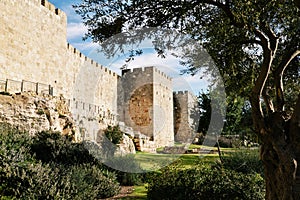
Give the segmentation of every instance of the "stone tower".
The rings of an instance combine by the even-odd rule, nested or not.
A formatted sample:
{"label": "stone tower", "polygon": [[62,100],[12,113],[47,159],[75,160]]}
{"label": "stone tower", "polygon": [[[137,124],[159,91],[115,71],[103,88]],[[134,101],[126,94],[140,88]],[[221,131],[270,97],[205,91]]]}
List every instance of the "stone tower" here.
{"label": "stone tower", "polygon": [[158,147],[165,146],[172,146],[174,142],[173,113],[173,103],[172,80],[165,74],[154,67],[147,67],[143,68],[136,68],[132,70],[123,70],[119,83],[118,104],[119,121],[123,121],[125,125],[133,128],[133,130],[138,131],[152,139]]}
{"label": "stone tower", "polygon": [[175,92],[173,93],[174,103],[174,123],[175,141],[185,143],[191,143],[193,140],[198,127],[199,121],[200,112],[198,103],[197,98],[191,93],[187,91],[178,91],[180,92]]}

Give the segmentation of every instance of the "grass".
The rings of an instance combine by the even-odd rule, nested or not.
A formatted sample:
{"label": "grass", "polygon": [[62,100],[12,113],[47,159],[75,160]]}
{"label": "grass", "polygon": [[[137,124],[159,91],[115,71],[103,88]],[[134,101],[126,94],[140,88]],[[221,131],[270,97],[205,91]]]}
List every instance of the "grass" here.
{"label": "grass", "polygon": [[135,159],[136,159],[143,169],[150,171],[155,171],[161,168],[162,167],[172,163],[178,159],[182,155],[168,154],[154,154],[142,152],[137,152],[136,156],[135,154]]}
{"label": "grass", "polygon": [[[202,149],[215,150],[217,150],[217,147],[206,146],[200,145],[193,144],[189,145],[189,150],[196,149],[200,149],[198,148]],[[222,148],[221,146],[220,150],[223,152],[227,152],[234,151],[237,149],[235,148]]]}
{"label": "grass", "polygon": [[134,190],[133,193],[131,193],[128,197],[132,199],[134,198],[135,199],[146,200],[147,198],[147,190],[146,185],[142,185],[144,186],[134,186]]}
{"label": "grass", "polygon": [[198,164],[200,162],[204,162],[211,163],[215,161],[219,158],[218,154],[166,154],[155,154],[142,152],[138,152],[135,156],[135,158],[141,166],[144,169],[148,171],[154,171],[158,170],[162,167],[166,166],[174,162],[179,161],[181,164],[183,168],[189,168],[193,166]]}
{"label": "grass", "polygon": [[191,168],[196,165],[200,163],[198,162],[202,162],[210,164],[214,162],[219,159],[219,155],[217,154],[210,154],[202,155],[202,156],[198,154],[183,154],[179,159],[181,163],[180,162],[180,166],[182,166],[182,168]]}
{"label": "grass", "polygon": [[[191,168],[196,165],[200,162],[210,165],[219,160],[219,156],[217,153],[203,154],[184,154],[180,155],[164,154],[155,154],[143,152],[138,152],[135,156],[136,160],[140,163],[143,169],[150,170],[155,170],[155,171],[159,170],[161,166],[165,166],[174,162],[178,162],[181,167],[185,169]],[[146,200],[147,198],[147,188],[146,184],[141,186],[134,186],[134,191],[126,197],[121,199],[125,200],[127,199]],[[232,152],[243,152],[248,149],[223,148],[221,148],[221,153],[222,151],[223,156],[228,156]],[[213,150],[218,149],[215,147],[209,147],[197,145],[191,145],[190,148],[201,148]]]}

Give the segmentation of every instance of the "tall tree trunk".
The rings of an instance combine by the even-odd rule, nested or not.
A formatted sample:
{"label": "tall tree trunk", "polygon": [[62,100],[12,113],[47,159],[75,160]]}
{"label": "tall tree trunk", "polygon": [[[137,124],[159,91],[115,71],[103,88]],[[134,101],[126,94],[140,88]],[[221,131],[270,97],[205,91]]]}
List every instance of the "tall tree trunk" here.
{"label": "tall tree trunk", "polygon": [[267,129],[264,135],[261,135],[262,141],[263,142],[261,150],[261,158],[263,162],[265,171],[266,191],[266,200],[300,200],[300,167],[297,166],[300,160],[300,94],[294,111],[294,115],[288,120],[285,120],[283,114],[278,112],[271,114],[265,122]]}
{"label": "tall tree trunk", "polygon": [[295,107],[294,112],[291,119],[290,118],[289,128],[291,139],[293,145],[292,146],[296,160],[299,161],[298,164],[298,166],[296,170],[295,183],[293,186],[293,195],[294,199],[300,199],[300,93]]}

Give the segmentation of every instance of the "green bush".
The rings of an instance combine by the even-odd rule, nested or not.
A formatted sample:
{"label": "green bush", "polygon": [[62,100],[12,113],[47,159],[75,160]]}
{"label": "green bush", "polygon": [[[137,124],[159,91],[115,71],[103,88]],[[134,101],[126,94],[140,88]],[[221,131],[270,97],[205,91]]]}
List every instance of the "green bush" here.
{"label": "green bush", "polygon": [[254,173],[258,173],[263,176],[263,166],[262,162],[259,157],[259,150],[257,149],[252,150],[248,149],[249,150],[243,149],[241,149],[234,152],[229,153],[228,155],[222,156],[222,163],[218,163],[220,165],[226,169],[231,170],[232,170],[246,174]]}
{"label": "green bush", "polygon": [[70,165],[88,163],[94,163],[98,162],[95,159],[84,146],[82,143],[73,143],[71,136],[64,136],[57,132],[42,131],[32,138],[31,151],[35,155],[37,159],[41,160],[43,162],[53,162],[66,165]]}
{"label": "green bush", "polygon": [[138,185],[142,184],[144,177],[144,171],[136,160],[135,161],[134,155],[128,155],[116,157],[118,156],[116,156],[112,158],[107,160],[105,163],[108,167],[107,169],[112,172],[113,172],[117,175],[117,179],[120,184],[125,186],[129,186]]}
{"label": "green bush", "polygon": [[58,134],[53,134],[44,132],[39,134],[34,138],[30,137],[28,133],[18,131],[10,126],[5,124],[0,124],[0,198],[5,199],[93,199],[110,197],[118,193],[120,188],[116,178],[115,174],[104,170],[102,166],[85,150],[80,144],[74,144],[67,138]]}
{"label": "green bush", "polygon": [[192,169],[181,169],[176,167],[170,166],[164,169],[159,173],[153,173],[148,179],[148,198],[152,200],[181,200],[185,199],[194,200],[222,200],[227,199],[254,200],[264,199],[264,182],[262,177],[258,174],[247,174],[239,173],[231,170],[212,168],[202,165]]}
{"label": "green bush", "polygon": [[121,140],[123,136],[123,132],[120,130],[119,126],[108,126],[106,130],[104,131],[105,135],[109,141],[110,141],[114,144],[120,144]]}
{"label": "green bush", "polygon": [[115,195],[120,191],[120,187],[118,182],[117,182],[115,174],[110,172],[101,170],[94,165],[88,164],[84,164],[86,165],[73,166],[70,171],[72,183],[74,188],[76,192],[76,196],[73,197],[73,199],[79,199],[77,200],[86,199],[95,199],[106,198],[111,197]]}

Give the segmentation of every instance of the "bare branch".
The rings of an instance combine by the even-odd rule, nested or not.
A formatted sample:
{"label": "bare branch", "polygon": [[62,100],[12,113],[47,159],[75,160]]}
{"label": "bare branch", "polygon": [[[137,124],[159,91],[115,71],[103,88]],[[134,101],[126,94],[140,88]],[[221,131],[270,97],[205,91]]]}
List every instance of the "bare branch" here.
{"label": "bare branch", "polygon": [[291,50],[289,51],[284,55],[282,60],[278,67],[275,71],[274,73],[274,77],[276,92],[276,110],[279,111],[283,111],[285,103],[283,91],[283,75],[285,70],[289,64],[296,56],[300,54],[300,50],[296,49],[298,50]]}
{"label": "bare branch", "polygon": [[271,64],[273,60],[273,53],[271,49],[270,48],[270,44],[268,39],[267,36],[260,31],[256,29],[254,29],[254,31],[257,37],[261,40],[262,44],[263,52],[263,61],[259,75],[252,90],[251,97],[252,112],[254,123],[255,130],[262,134],[266,133],[262,131],[266,130],[266,129],[263,118],[264,117],[262,109],[261,102],[262,93],[269,75],[271,67]]}
{"label": "bare branch", "polygon": [[270,96],[268,92],[269,88],[265,87],[264,88],[262,94],[262,96],[266,105],[267,113],[268,115],[274,112],[274,108],[273,103]]}
{"label": "bare branch", "polygon": [[268,25],[267,26],[265,22],[263,23],[262,24],[262,29],[268,38],[269,40],[269,46],[270,50],[273,52],[273,56],[277,48],[278,44],[278,38]]}

